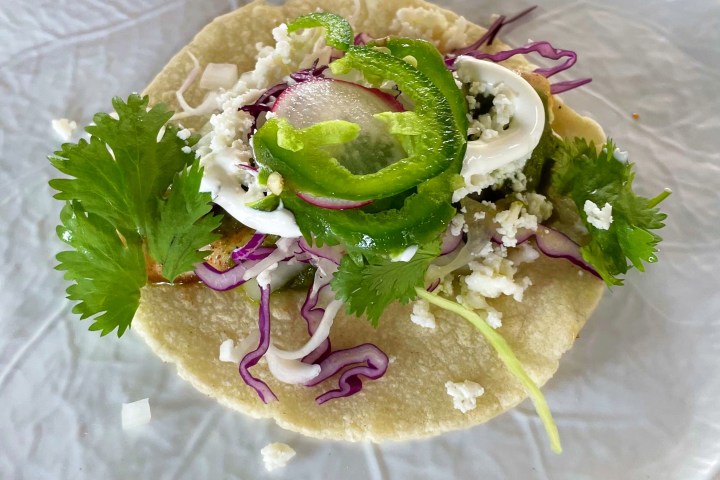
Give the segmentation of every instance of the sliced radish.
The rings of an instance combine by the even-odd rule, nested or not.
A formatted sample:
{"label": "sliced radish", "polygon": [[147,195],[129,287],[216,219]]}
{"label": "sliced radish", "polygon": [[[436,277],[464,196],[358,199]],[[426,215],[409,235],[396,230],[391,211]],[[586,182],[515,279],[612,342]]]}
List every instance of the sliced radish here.
{"label": "sliced radish", "polygon": [[372,200],[356,201],[326,197],[320,197],[304,192],[298,192],[297,196],[308,203],[318,207],[335,210],[344,210],[358,208],[372,203]]}
{"label": "sliced radish", "polygon": [[282,92],[273,105],[272,110],[278,117],[286,118],[295,128],[305,128],[324,121],[343,120],[358,124],[361,129],[357,138],[351,142],[322,147],[354,174],[368,174],[373,173],[407,156],[399,141],[390,134],[385,123],[375,118],[375,114],[385,112],[399,112],[404,110],[403,105],[391,95],[380,90],[365,87],[345,81],[326,78],[318,78],[293,85]]}
{"label": "sliced radish", "polygon": [[595,269],[583,259],[578,244],[564,234],[554,229],[539,225],[535,237],[538,248],[547,256],[555,258],[562,258],[589,272],[599,278],[601,278]]}

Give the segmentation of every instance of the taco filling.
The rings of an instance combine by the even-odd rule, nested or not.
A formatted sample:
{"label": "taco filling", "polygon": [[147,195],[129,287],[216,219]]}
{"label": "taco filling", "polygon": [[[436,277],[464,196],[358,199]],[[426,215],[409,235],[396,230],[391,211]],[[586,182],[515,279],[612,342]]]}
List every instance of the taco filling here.
{"label": "taco filling", "polygon": [[[486,420],[530,395],[555,451],[561,450],[557,429],[539,386],[547,380],[599,299],[602,285],[622,285],[622,274],[654,261],[664,215],[656,207],[670,192],[648,199],[634,193],[632,164],[594,122],[576,115],[554,95],[588,83],[588,79],[552,83],[552,76],[573,66],[577,54],[538,40],[513,50],[495,39],[501,28],[530,12],[498,18],[485,32],[438,8],[417,1],[389,13],[372,1],[353,13],[354,26],[339,14],[313,11],[311,2],[290,2],[284,10],[255,3],[214,23],[172,61],[148,89],[149,96],[113,100],[115,114],[96,114],[88,140],[64,145],[50,160],[67,178],[50,181],[64,207],[57,233],[73,249],[59,254],[59,268],[73,284],[67,291],[82,318],[93,317],[91,330],[122,335],[133,321],[152,348],[201,390],[254,416],[274,416],[281,425],[316,436],[376,440],[427,435]],[[240,48],[226,43],[227,33],[252,21],[270,25],[274,44]],[[557,62],[553,67],[534,67],[518,55],[534,55]],[[392,15],[386,25],[374,26],[371,16]],[[254,66],[238,76],[238,65],[253,60]],[[395,419],[399,411],[422,419]],[[447,25],[438,35],[431,27],[445,21]]]}

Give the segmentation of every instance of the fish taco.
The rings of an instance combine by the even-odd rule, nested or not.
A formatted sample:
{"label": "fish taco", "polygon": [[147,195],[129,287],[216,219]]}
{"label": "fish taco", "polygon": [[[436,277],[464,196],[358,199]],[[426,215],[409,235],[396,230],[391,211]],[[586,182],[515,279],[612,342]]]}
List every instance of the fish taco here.
{"label": "fish taco", "polygon": [[[94,331],[123,333],[131,324],[160,358],[176,365],[179,375],[221,403],[256,418],[273,418],[282,427],[318,438],[383,441],[425,437],[486,422],[531,396],[556,451],[560,450],[558,433],[539,387],[549,380],[609,285],[620,285],[627,269],[653,262],[664,215],[655,207],[669,192],[648,200],[632,192],[632,166],[595,121],[577,114],[556,95],[590,80],[554,82],[551,77],[575,64],[576,54],[539,40],[515,49],[496,39],[499,29],[523,16],[497,17],[487,30],[433,4],[415,0],[336,2],[292,0],[279,7],[257,1],[212,21],[167,64],[141,95],[113,101],[118,115],[96,115],[90,142],[64,145],[50,160],[71,178],[50,182],[66,203],[58,235],[76,250],[59,254],[60,267],[75,284],[68,291],[82,317],[95,316]],[[81,165],[89,150],[106,161],[105,184]],[[114,264],[99,273],[80,266],[111,256]],[[537,67],[523,55],[556,62],[554,67]]]}

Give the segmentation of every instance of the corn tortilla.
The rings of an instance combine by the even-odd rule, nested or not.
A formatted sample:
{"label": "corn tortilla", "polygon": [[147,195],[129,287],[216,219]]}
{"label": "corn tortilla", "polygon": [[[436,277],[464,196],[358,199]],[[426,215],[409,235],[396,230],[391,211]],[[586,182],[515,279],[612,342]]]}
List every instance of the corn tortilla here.
{"label": "corn tortilla", "polygon": [[[218,361],[218,347],[224,339],[240,340],[257,327],[258,306],[239,290],[219,293],[197,284],[175,286],[155,285],[145,287],[133,327],[163,360],[175,364],[179,375],[200,391],[217,399],[220,403],[257,418],[272,418],[282,427],[318,438],[382,441],[425,437],[482,423],[516,406],[528,396],[518,381],[507,371],[493,350],[467,321],[447,312],[432,308],[438,324],[435,330],[420,327],[410,322],[411,307],[395,304],[386,311],[375,330],[365,320],[339,314],[330,334],[334,350],[372,342],[389,355],[391,363],[384,378],[364,382],[363,390],[357,395],[317,405],[314,400],[317,395],[338,385],[333,378],[316,387],[307,388],[283,384],[272,378],[263,359],[252,372],[268,383],[280,400],[264,405],[255,392],[241,381],[236,366]],[[177,107],[174,95],[193,65],[187,53],[192,52],[202,63],[237,63],[241,72],[254,68],[256,42],[273,45],[271,30],[280,23],[320,8],[352,19],[356,32],[363,31],[377,37],[392,34],[390,27],[398,9],[405,7],[422,7],[442,14],[451,25],[459,18],[454,13],[418,0],[366,0],[357,6],[352,2],[309,0],[295,0],[277,8],[257,1],[213,21],[173,58],[146,90],[152,102],[166,101],[172,109]],[[542,385],[557,371],[559,359],[570,347],[602,295],[603,283],[565,261],[541,256],[536,262],[521,265],[515,278],[530,277],[532,282],[521,303],[506,297],[489,302],[503,313],[503,325],[500,329],[533,380]],[[307,340],[306,325],[298,313],[305,296],[300,292],[279,292],[272,295],[271,304],[273,340],[279,348],[297,348]],[[563,136],[581,136],[601,143],[605,139],[602,130],[594,121],[580,116],[557,100],[553,106],[553,128]],[[485,394],[477,399],[477,408],[466,413],[456,410],[443,385],[448,381],[459,382],[472,380],[485,387]],[[203,93],[194,86],[185,95],[191,105],[201,102]],[[478,38],[485,31],[481,27],[467,23],[468,39]],[[521,58],[513,58],[511,68],[528,71],[533,67]],[[183,123],[197,128],[206,120],[200,119]],[[433,39],[443,47],[440,37]]]}

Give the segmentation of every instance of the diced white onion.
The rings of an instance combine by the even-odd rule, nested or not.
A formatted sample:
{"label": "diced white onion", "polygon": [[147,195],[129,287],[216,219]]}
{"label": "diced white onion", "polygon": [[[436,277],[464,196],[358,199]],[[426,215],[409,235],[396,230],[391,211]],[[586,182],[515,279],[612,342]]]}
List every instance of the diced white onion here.
{"label": "diced white onion", "polygon": [[224,63],[211,63],[207,64],[200,80],[200,87],[207,90],[216,90],[220,88],[227,90],[234,86],[238,79],[238,68],[236,64]]}
{"label": "diced white onion", "polygon": [[183,111],[174,114],[171,120],[176,120],[192,116],[206,115],[218,109],[218,104],[217,100],[218,96],[216,92],[209,92],[201,104],[196,107],[191,107],[184,98],[184,94],[194,81],[200,71],[200,66],[198,60],[192,53],[188,53],[192,61],[194,66],[179,89],[176,92],[176,99]]}
{"label": "diced white onion", "polygon": [[145,398],[143,399],[129,403],[124,403],[122,406],[121,416],[123,429],[129,429],[138,427],[147,424],[151,418],[151,413],[149,403],[149,398]]}

